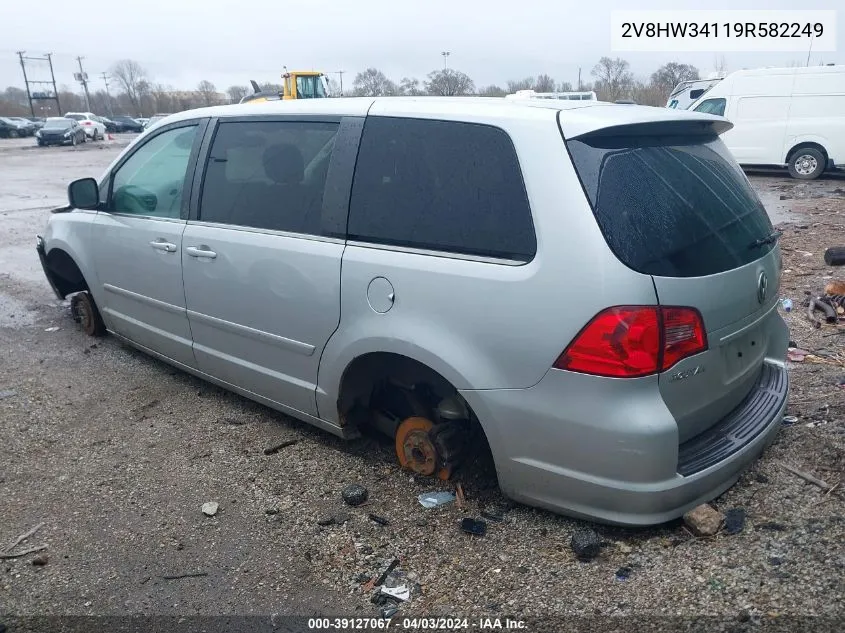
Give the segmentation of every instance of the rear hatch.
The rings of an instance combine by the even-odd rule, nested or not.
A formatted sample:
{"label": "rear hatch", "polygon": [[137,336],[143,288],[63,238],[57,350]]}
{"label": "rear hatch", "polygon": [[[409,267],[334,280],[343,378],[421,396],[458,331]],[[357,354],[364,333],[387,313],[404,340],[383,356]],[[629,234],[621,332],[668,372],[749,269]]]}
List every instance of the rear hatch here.
{"label": "rear hatch", "polygon": [[766,212],[747,179],[718,136],[716,129],[698,121],[691,125],[685,122],[624,126],[598,129],[567,140],[567,146],[606,242],[618,259],[631,269],[652,277],[660,305],[693,307],[701,313],[709,349],[677,363],[659,376],[660,394],[677,421],[682,442],[707,430],[743,401],[760,374],[765,357],[782,355],[782,327],[776,307],[781,264],[776,234]]}

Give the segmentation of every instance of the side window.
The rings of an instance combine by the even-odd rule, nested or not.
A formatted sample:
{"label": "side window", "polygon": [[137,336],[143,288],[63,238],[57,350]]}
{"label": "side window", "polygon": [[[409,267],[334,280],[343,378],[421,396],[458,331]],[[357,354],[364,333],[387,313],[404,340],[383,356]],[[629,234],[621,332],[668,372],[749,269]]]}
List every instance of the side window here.
{"label": "side window", "polygon": [[478,124],[404,118],[370,117],[365,123],[352,189],[348,227],[349,239],[448,252],[529,261],[535,254],[536,242],[530,210],[516,153],[509,136],[499,128]]}
{"label": "side window", "polygon": [[694,109],[695,111],[715,115],[724,116],[726,101],[724,98],[716,98],[712,99],[707,99]]}
{"label": "side window", "polygon": [[191,152],[197,130],[195,125],[168,130],[154,137],[139,148],[114,174],[110,210],[114,212],[169,218],[179,218],[183,190]]}
{"label": "side window", "polygon": [[221,122],[215,134],[207,164],[200,204],[199,217],[200,221],[315,235],[321,234],[322,199],[333,148],[339,124],[326,122],[252,121],[248,122]]}

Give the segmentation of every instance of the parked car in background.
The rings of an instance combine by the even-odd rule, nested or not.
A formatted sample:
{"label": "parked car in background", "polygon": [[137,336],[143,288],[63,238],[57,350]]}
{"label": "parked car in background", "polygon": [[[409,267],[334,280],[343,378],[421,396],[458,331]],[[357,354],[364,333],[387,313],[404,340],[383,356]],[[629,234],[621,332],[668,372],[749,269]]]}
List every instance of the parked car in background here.
{"label": "parked car in background", "polygon": [[643,525],[669,521],[726,491],[775,439],[786,409],[789,381],[785,360],[790,333],[778,310],[781,257],[776,232],[748,180],[719,138],[732,124],[721,117],[647,106],[552,100],[523,104],[503,99],[388,99],[314,99],[225,106],[176,113],[149,129],[110,164],[100,181],[88,177],[69,184],[69,207],[51,216],[37,247],[47,280],[60,298],[70,296],[73,311],[89,334],[109,332],[164,361],[345,438],[354,438],[368,426],[392,437],[399,464],[417,474],[446,478],[470,447],[489,445],[502,491],[516,501],[609,523]]}
{"label": "parked car in background", "polygon": [[151,127],[163,119],[171,115],[167,114],[158,114],[148,119],[148,120],[144,127],[147,129]]}
{"label": "parked car in background", "polygon": [[27,117],[28,120],[34,123],[37,129],[41,129],[45,124],[46,119],[43,117]]}
{"label": "parked car in background", "polygon": [[144,126],[141,121],[125,115],[116,115],[111,119],[122,127],[121,132],[135,132],[139,133],[144,131]]}
{"label": "parked car in background", "polygon": [[135,120],[139,122],[143,126],[145,127],[150,118],[147,117],[135,117]]}
{"label": "parked car in background", "polygon": [[96,140],[104,138],[106,133],[106,126],[97,115],[89,112],[69,112],[64,115],[65,118],[70,118],[78,121],[85,131],[87,137]]}
{"label": "parked car in background", "polygon": [[25,123],[21,121],[16,117],[0,117],[0,121],[4,122],[8,127],[8,136],[12,138],[23,137],[34,135],[35,130],[34,126],[28,121]]}
{"label": "parked car in background", "polygon": [[2,117],[0,117],[0,138],[15,138],[19,136],[18,130],[18,126]]}
{"label": "parked car in background", "polygon": [[105,126],[107,133],[117,133],[121,131],[122,126],[113,120],[107,117],[99,116],[97,117]]}
{"label": "parked car in background", "polygon": [[825,170],[845,166],[845,65],[830,65],[826,66],[766,68],[737,71],[720,80],[690,106],[690,110],[726,117],[735,126],[724,134],[724,142],[739,164],[746,166],[786,166],[793,178],[810,180],[819,177]]}
{"label": "parked car in background", "polygon": [[23,117],[8,117],[21,124],[27,131],[27,135],[33,135],[38,128],[38,126],[34,122],[27,118]]}
{"label": "parked car in background", "polygon": [[39,146],[60,145],[68,144],[74,146],[80,143],[86,142],[86,134],[79,122],[73,119],[61,117],[52,117],[47,119],[43,128],[37,131],[35,135]]}

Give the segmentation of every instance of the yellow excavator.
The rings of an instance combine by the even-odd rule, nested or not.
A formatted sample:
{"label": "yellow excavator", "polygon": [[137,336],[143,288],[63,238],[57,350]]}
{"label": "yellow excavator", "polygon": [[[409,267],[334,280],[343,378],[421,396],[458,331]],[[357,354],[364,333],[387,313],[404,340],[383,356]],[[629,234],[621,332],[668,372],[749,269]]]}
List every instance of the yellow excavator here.
{"label": "yellow excavator", "polygon": [[293,71],[289,72],[285,69],[282,79],[282,91],[272,90],[262,90],[255,80],[250,80],[254,93],[243,97],[239,103],[256,103],[274,100],[325,98],[329,96],[328,85],[328,79],[323,72],[315,71]]}

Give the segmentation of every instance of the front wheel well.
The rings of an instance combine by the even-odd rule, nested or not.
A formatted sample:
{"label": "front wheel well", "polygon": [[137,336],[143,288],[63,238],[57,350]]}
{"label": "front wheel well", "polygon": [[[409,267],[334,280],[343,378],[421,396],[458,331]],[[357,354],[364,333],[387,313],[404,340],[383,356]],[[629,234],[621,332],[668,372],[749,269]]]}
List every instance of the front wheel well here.
{"label": "front wheel well", "polygon": [[68,253],[61,249],[56,248],[51,250],[46,256],[47,266],[53,277],[53,281],[63,298],[71,294],[89,289],[82,273],[80,269],[74,260]]}
{"label": "front wheel well", "polygon": [[788,164],[795,154],[802,149],[811,148],[815,149],[821,152],[825,158],[825,162],[827,162],[829,156],[824,146],[814,142],[802,142],[791,148],[787,154],[786,163]]}

